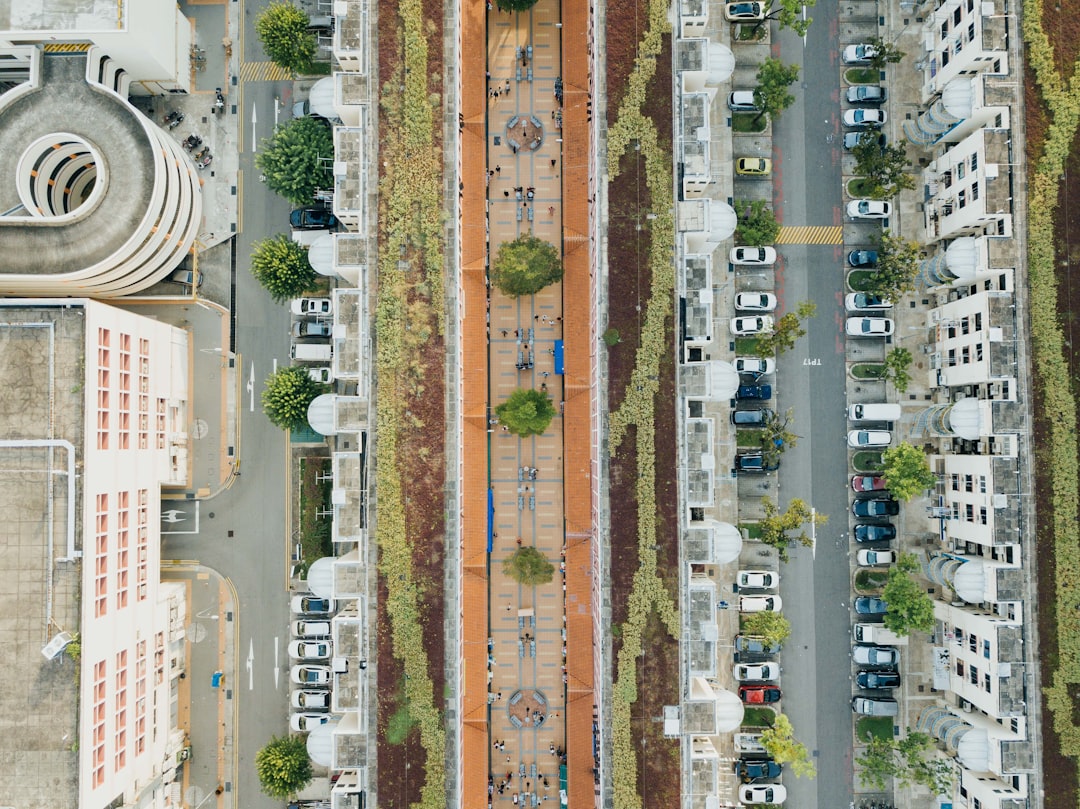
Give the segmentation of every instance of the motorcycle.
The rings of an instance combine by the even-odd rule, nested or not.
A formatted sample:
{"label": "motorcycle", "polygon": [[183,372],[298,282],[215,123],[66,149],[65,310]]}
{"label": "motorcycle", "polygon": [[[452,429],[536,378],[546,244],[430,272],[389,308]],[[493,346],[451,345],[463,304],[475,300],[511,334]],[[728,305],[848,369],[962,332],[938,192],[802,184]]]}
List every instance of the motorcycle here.
{"label": "motorcycle", "polygon": [[167,125],[168,129],[170,130],[174,129],[178,126],[183,122],[185,115],[181,112],[177,112],[176,117],[171,120]]}
{"label": "motorcycle", "polygon": [[193,155],[194,160],[198,161],[204,158],[209,152],[209,146],[204,146],[201,150]]}
{"label": "motorcycle", "polygon": [[211,164],[213,158],[212,154],[207,154],[204,159],[203,159],[197,163],[197,168],[200,170],[205,168]]}
{"label": "motorcycle", "polygon": [[180,111],[174,110],[168,113],[162,120],[162,123],[167,125],[173,122],[177,117],[181,115]]}
{"label": "motorcycle", "polygon": [[202,138],[193,132],[183,142],[183,146],[186,150],[191,151],[198,147],[202,144]]}

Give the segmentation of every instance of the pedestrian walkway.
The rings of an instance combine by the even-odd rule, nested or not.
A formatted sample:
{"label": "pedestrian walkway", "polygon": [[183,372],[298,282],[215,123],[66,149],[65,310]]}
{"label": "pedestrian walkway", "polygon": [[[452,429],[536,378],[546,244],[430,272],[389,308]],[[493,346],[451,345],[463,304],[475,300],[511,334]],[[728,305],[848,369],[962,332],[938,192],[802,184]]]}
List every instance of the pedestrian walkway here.
{"label": "pedestrian walkway", "polygon": [[783,226],[780,230],[775,243],[780,244],[833,245],[843,244],[843,226]]}

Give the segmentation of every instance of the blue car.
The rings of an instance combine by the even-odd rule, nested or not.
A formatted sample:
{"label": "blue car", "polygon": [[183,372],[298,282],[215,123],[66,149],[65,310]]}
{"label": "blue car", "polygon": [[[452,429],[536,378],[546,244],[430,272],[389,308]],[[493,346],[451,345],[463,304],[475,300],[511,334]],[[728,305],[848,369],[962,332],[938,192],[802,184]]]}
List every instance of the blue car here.
{"label": "blue car", "polygon": [[879,524],[857,523],[854,528],[854,532],[855,540],[861,543],[866,542],[889,541],[895,538],[897,534],[895,526],[888,523]]}
{"label": "blue car", "polygon": [[900,674],[895,671],[884,671],[860,670],[857,675],[857,683],[859,687],[870,689],[891,689],[899,687],[901,683]]}
{"label": "blue car", "polygon": [[745,784],[765,779],[773,779],[779,777],[782,772],[782,766],[771,759],[753,760],[742,759],[735,762],[734,771]]}
{"label": "blue car", "polygon": [[863,596],[855,599],[855,612],[860,615],[884,615],[887,611],[887,603],[882,599],[874,597]]}
{"label": "blue car", "polygon": [[871,498],[865,499],[855,500],[852,504],[851,510],[853,515],[857,517],[874,517],[891,516],[899,514],[899,502],[888,498]]}
{"label": "blue car", "polygon": [[743,400],[767,400],[772,398],[771,385],[740,385],[737,390],[736,399]]}
{"label": "blue car", "polygon": [[742,472],[748,472],[761,473],[775,471],[779,468],[779,462],[771,462],[767,460],[763,453],[748,453],[735,456],[735,466],[737,471]]}
{"label": "blue car", "polygon": [[330,229],[338,226],[338,221],[331,211],[325,208],[316,206],[309,206],[293,210],[290,215],[290,224],[292,228],[306,230]]}
{"label": "blue car", "polygon": [[853,250],[848,253],[847,260],[850,266],[855,267],[872,267],[876,266],[878,259],[878,255],[877,251],[867,250]]}

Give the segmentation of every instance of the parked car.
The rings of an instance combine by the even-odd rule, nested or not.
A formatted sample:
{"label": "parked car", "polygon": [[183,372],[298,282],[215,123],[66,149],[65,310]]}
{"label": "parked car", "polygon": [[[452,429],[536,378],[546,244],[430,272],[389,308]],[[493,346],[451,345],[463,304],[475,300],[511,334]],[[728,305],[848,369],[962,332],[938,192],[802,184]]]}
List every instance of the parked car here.
{"label": "parked car", "polygon": [[763,4],[759,2],[738,2],[734,3],[726,3],[724,11],[725,19],[729,21],[757,21],[765,19],[765,8]]}
{"label": "parked car", "polygon": [[853,317],[847,319],[845,331],[848,336],[859,337],[880,337],[892,335],[894,330],[894,322],[888,318],[862,317]]}
{"label": "parked car", "polygon": [[877,51],[872,45],[864,43],[848,45],[842,52],[842,60],[844,64],[851,65],[869,64],[876,55]]}
{"label": "parked car", "polygon": [[293,640],[288,647],[289,656],[296,659],[317,661],[328,660],[331,655],[331,645],[329,641],[321,640]]}
{"label": "parked car", "polygon": [[732,410],[730,418],[732,424],[738,427],[751,428],[761,428],[765,426],[775,413],[770,408],[752,408],[741,410]]}
{"label": "parked car", "polygon": [[852,658],[858,666],[872,666],[876,668],[896,668],[899,663],[899,650],[894,647],[878,646],[854,645],[852,649]]}
{"label": "parked car", "polygon": [[737,265],[765,266],[774,264],[777,258],[777,252],[773,246],[756,247],[741,246],[732,248],[729,253],[729,263]]}
{"label": "parked car", "polygon": [[779,467],[779,462],[768,462],[762,453],[758,452],[756,453],[748,453],[736,455],[735,460],[735,467],[738,472],[759,473],[776,471]]}
{"label": "parked car", "polygon": [[762,111],[756,98],[756,93],[752,90],[737,90],[730,93],[727,102],[728,108],[733,111],[738,112],[760,112]]}
{"label": "parked car", "polygon": [[781,688],[771,685],[741,685],[738,689],[740,699],[746,704],[754,705],[757,704],[769,704],[779,702],[782,696]]}
{"label": "parked car", "polygon": [[736,159],[735,170],[737,175],[762,177],[767,176],[771,173],[772,165],[771,159],[755,157],[740,157]]}
{"label": "parked car", "polygon": [[292,682],[299,685],[312,686],[325,686],[330,684],[332,677],[332,672],[330,667],[325,665],[296,665],[291,668],[291,678]]}
{"label": "parked car", "polygon": [[891,444],[891,433],[886,430],[852,430],[848,432],[847,439],[848,446],[854,448],[869,448],[886,447]]}
{"label": "parked car", "polygon": [[301,594],[293,597],[291,603],[291,609],[293,613],[302,614],[328,614],[333,611],[334,605],[334,600],[315,596],[311,594]]}
{"label": "parked car", "polygon": [[736,395],[736,400],[769,400],[772,396],[772,392],[771,385],[741,385],[737,388]]}
{"label": "parked car", "polygon": [[853,502],[851,508],[852,514],[857,517],[873,517],[894,516],[899,513],[899,502],[890,498],[875,497],[867,499],[858,499]]}
{"label": "parked car", "polygon": [[871,141],[876,141],[880,149],[883,151],[887,144],[887,137],[884,133],[877,130],[864,130],[845,133],[843,137],[843,148],[849,151],[854,150],[856,146],[862,142]]}
{"label": "parked car", "polygon": [[887,115],[886,111],[875,108],[859,108],[846,110],[843,115],[843,124],[850,128],[861,128],[882,127],[887,121]]}
{"label": "parked car", "polygon": [[741,596],[739,599],[739,611],[745,613],[764,612],[769,611],[774,612],[782,610],[782,599],[777,595],[756,595],[754,596]]}
{"label": "parked car", "polygon": [[855,267],[875,267],[878,260],[878,255],[877,251],[867,250],[851,250],[847,256],[847,261],[850,266]]}
{"label": "parked car", "polygon": [[298,320],[293,322],[291,332],[293,337],[328,337],[332,336],[333,330],[333,324],[325,321]]}
{"label": "parked car", "polygon": [[851,487],[853,491],[858,492],[880,491],[887,489],[886,479],[882,476],[862,475],[856,475],[851,478]]}
{"label": "parked car", "polygon": [[777,654],[781,648],[781,644],[767,644],[763,638],[745,635],[736,635],[734,644],[736,653],[759,655]]}
{"label": "parked car", "polygon": [[300,638],[321,638],[329,636],[331,632],[331,625],[329,621],[322,621],[298,620],[293,622],[293,636]]}
{"label": "parked car", "polygon": [[761,316],[748,316],[732,318],[730,322],[730,329],[732,334],[736,336],[742,336],[772,333],[775,323],[773,316],[763,315]]}
{"label": "parked car", "polygon": [[733,668],[733,676],[736,681],[761,681],[774,682],[779,679],[780,673],[779,663],[773,662],[762,662],[760,663],[737,663]]}
{"label": "parked car", "polygon": [[892,207],[892,203],[886,201],[866,199],[859,199],[848,202],[847,211],[849,217],[857,219],[882,219],[887,218],[891,215]]}
{"label": "parked car", "polygon": [[290,214],[290,224],[292,228],[303,230],[329,229],[337,226],[338,222],[330,210],[317,206],[309,206],[293,210]]}
{"label": "parked car", "polygon": [[754,804],[777,805],[782,804],[786,799],[786,788],[778,783],[768,785],[744,785],[739,788],[739,801],[744,804]]}
{"label": "parked car", "polygon": [[857,696],[852,698],[851,704],[853,713],[870,716],[881,716],[890,717],[897,716],[899,711],[897,700],[890,699],[876,698]]}
{"label": "parked car", "polygon": [[205,273],[195,271],[186,269],[176,269],[170,275],[168,280],[177,283],[191,287],[195,282],[197,274],[197,287],[201,287],[205,279]]}
{"label": "parked car", "polygon": [[777,298],[774,294],[768,293],[746,292],[741,292],[736,294],[735,299],[735,310],[746,311],[770,312],[776,309],[778,303]]}
{"label": "parked car", "polygon": [[887,92],[885,87],[874,85],[856,85],[848,88],[846,95],[847,102],[851,104],[865,104],[874,105],[881,104],[887,99]]}
{"label": "parked car", "polygon": [[330,709],[330,692],[326,690],[304,689],[299,689],[292,692],[291,699],[291,704],[293,708],[303,711],[325,711]]}
{"label": "parked car", "polygon": [[901,679],[899,673],[895,671],[860,670],[857,674],[856,681],[858,686],[862,688],[873,689],[890,689],[899,687],[901,684]]}
{"label": "parked car", "polygon": [[889,300],[877,295],[859,292],[861,293],[848,293],[845,297],[845,307],[847,311],[883,311],[893,308],[893,303]]}
{"label": "parked car", "polygon": [[739,374],[760,375],[765,375],[775,373],[775,360],[771,358],[766,359],[754,357],[737,357],[734,362],[734,367]]}
{"label": "parked car", "polygon": [[854,527],[854,532],[855,540],[860,543],[867,542],[890,541],[896,538],[896,530],[895,526],[889,523],[876,524],[858,523]]}
{"label": "parked car", "polygon": [[893,564],[896,560],[896,553],[890,550],[861,549],[856,553],[857,563],[861,566],[883,566]]}
{"label": "parked car", "polygon": [[778,572],[761,570],[739,570],[737,574],[737,584],[739,588],[777,589],[779,583],[780,577]]}
{"label": "parked car", "polygon": [[884,615],[887,611],[887,604],[883,599],[869,596],[861,596],[856,598],[854,604],[855,612],[860,615]]}
{"label": "parked car", "polygon": [[316,727],[326,723],[330,720],[330,716],[326,713],[306,712],[293,712],[290,718],[290,728],[295,732],[308,732]]}
{"label": "parked car", "polygon": [[314,366],[308,368],[308,376],[314,381],[323,384],[331,384],[334,380],[333,372],[331,366]]}
{"label": "parked car", "polygon": [[776,778],[782,774],[782,766],[771,759],[740,759],[734,763],[734,773],[745,783]]}
{"label": "parked car", "polygon": [[296,316],[327,316],[333,314],[333,303],[331,298],[322,298],[304,297],[293,299],[290,303],[291,313]]}
{"label": "parked car", "polygon": [[762,754],[766,753],[765,747],[761,744],[762,734],[758,733],[739,732],[734,734],[733,741],[734,749],[741,753],[758,754]]}

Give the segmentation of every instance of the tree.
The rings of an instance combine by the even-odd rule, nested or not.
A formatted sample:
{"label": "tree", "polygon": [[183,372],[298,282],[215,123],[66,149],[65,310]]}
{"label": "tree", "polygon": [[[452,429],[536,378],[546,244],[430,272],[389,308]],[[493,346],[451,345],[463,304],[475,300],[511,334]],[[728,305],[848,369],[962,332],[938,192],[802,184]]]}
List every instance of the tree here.
{"label": "tree", "polygon": [[295,205],[307,205],[313,202],[317,190],[333,185],[332,164],[334,153],[332,131],[326,123],[316,118],[308,116],[293,119],[275,129],[271,137],[263,141],[255,160],[256,167],[261,171],[268,187]]}
{"label": "tree", "polygon": [[912,574],[919,570],[918,558],[913,553],[901,553],[896,563],[888,571],[886,584],[882,591],[881,598],[887,603],[887,609],[884,619],[884,626],[899,636],[906,636],[912,629],[924,632],[931,632],[935,623],[933,601],[919,582],[914,579]]}
{"label": "tree", "polygon": [[326,386],[312,379],[307,369],[301,366],[290,366],[281,368],[267,378],[261,400],[264,412],[272,423],[283,429],[292,430],[308,425],[307,411],[311,401],[327,390]]}
{"label": "tree", "polygon": [[255,19],[254,28],[261,41],[264,50],[272,62],[286,69],[299,73],[309,72],[316,52],[316,40],[314,34],[308,30],[310,19],[306,12],[286,0],[276,0],[261,11]]}
{"label": "tree", "polygon": [[502,424],[508,428],[510,432],[522,437],[543,434],[557,411],[547,393],[531,389],[519,389],[514,391],[506,401],[496,407],[495,412]]}
{"label": "tree", "polygon": [[776,716],[772,726],[763,731],[761,735],[761,743],[775,762],[779,764],[788,764],[797,777],[815,778],[816,770],[809,752],[805,746],[795,738],[792,724],[785,714],[781,713]]}
{"label": "tree", "polygon": [[755,101],[761,111],[753,120],[757,121],[767,114],[774,117],[793,103],[795,98],[788,88],[799,78],[799,65],[785,65],[778,59],[769,56],[761,65],[757,73],[757,86],[754,91]]}
{"label": "tree", "polygon": [[792,348],[797,340],[807,333],[802,323],[816,314],[816,304],[812,301],[807,300],[799,303],[795,312],[790,312],[777,319],[772,333],[763,335],[757,338],[755,352],[762,357],[768,357],[780,354]]}
{"label": "tree", "polygon": [[552,580],[554,573],[554,567],[541,552],[534,547],[519,547],[516,552],[504,560],[503,567],[504,573],[519,583],[529,587],[548,583]]}
{"label": "tree", "polygon": [[305,738],[298,736],[290,737],[273,737],[269,743],[256,754],[255,763],[258,776],[264,793],[273,798],[284,800],[297,793],[309,784],[313,778],[313,767],[307,752]]}
{"label": "tree", "polygon": [[556,248],[548,242],[526,233],[513,241],[501,243],[496,257],[491,266],[490,273],[492,283],[508,296],[517,297],[533,294],[563,278],[563,267]]}
{"label": "tree", "polygon": [[916,277],[919,269],[919,247],[915,242],[905,240],[899,236],[893,236],[889,230],[885,228],[879,237],[877,266],[871,271],[865,286],[865,291],[895,301],[905,293],[914,290]]}
{"label": "tree", "polygon": [[766,419],[759,433],[763,452],[768,462],[778,461],[780,455],[788,449],[797,446],[798,436],[788,430],[793,414],[793,409],[788,409],[782,416],[774,413]]}
{"label": "tree", "polygon": [[905,56],[904,52],[899,50],[893,43],[888,42],[879,36],[868,38],[867,44],[874,49],[875,53],[871,59],[869,65],[873,69],[881,70],[889,63],[898,63]]}
{"label": "tree", "polygon": [[785,512],[781,513],[775,503],[768,497],[763,497],[761,502],[766,515],[758,524],[760,541],[777,549],[780,560],[785,562],[789,561],[788,548],[798,544],[808,547],[813,546],[813,539],[806,531],[804,526],[810,524],[817,526],[826,524],[829,516],[815,513],[806,502],[798,498],[791,499]]}
{"label": "tree", "polygon": [[922,450],[905,441],[884,451],[882,457],[883,469],[882,474],[890,491],[895,498],[907,501],[932,486],[936,480],[925,454]]}
{"label": "tree", "polygon": [[251,272],[258,281],[276,301],[280,302],[300,295],[312,289],[316,275],[308,260],[307,248],[291,240],[287,235],[279,234],[278,236],[255,243],[255,250],[251,257]]}
{"label": "tree", "polygon": [[908,172],[912,165],[906,154],[906,140],[890,146],[881,146],[878,141],[878,132],[865,132],[852,151],[856,159],[855,173],[864,176],[871,185],[865,196],[875,199],[888,199],[894,197],[902,190],[911,190],[915,188],[915,178]]}
{"label": "tree", "polygon": [[734,206],[738,216],[738,224],[735,235],[737,241],[741,244],[753,246],[771,245],[775,242],[780,230],[780,225],[777,221],[774,213],[768,206],[767,202],[762,199],[752,201],[736,201]]}
{"label": "tree", "polygon": [[763,612],[751,613],[743,617],[741,630],[748,635],[759,637],[769,646],[779,646],[791,635],[791,624],[780,612],[764,611]]}
{"label": "tree", "polygon": [[867,749],[856,759],[860,769],[860,779],[863,784],[879,790],[887,790],[894,778],[902,788],[920,783],[935,794],[951,794],[954,782],[954,766],[950,760],[939,758],[928,759],[927,754],[933,750],[933,739],[927,734],[909,729],[903,739],[871,736]]}
{"label": "tree", "polygon": [[906,391],[910,381],[908,369],[913,360],[911,352],[906,348],[898,346],[890,351],[886,356],[884,361],[885,369],[884,379],[890,379],[897,391],[902,393]]}
{"label": "tree", "polygon": [[773,11],[770,5],[770,12],[754,26],[754,31],[766,24],[767,20],[773,19],[777,20],[781,29],[790,28],[800,37],[805,35],[813,19],[808,17],[804,19],[802,15],[805,8],[813,8],[816,4],[816,0],[779,0],[777,9]]}

